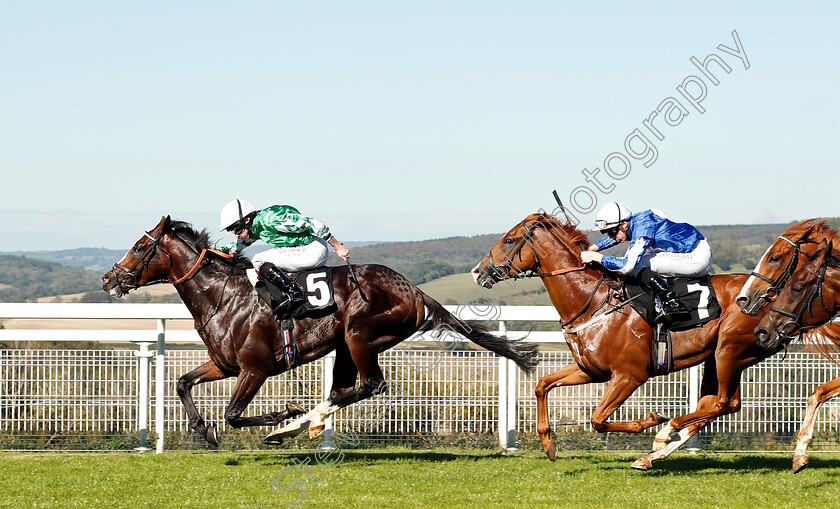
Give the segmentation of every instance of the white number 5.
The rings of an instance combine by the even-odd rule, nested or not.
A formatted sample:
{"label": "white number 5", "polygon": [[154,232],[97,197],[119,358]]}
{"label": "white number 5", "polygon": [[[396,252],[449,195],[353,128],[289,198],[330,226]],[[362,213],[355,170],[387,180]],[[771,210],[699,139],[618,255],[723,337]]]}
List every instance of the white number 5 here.
{"label": "white number 5", "polygon": [[306,279],[307,289],[307,297],[310,304],[314,307],[318,307],[326,305],[329,301],[330,294],[328,285],[326,280],[328,275],[324,272],[316,272],[308,275]]}

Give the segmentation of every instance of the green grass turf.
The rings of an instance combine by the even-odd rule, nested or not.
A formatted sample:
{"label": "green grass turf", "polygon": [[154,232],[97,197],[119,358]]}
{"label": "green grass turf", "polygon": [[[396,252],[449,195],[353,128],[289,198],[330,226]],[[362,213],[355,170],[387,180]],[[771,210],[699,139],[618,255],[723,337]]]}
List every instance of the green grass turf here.
{"label": "green grass turf", "polygon": [[483,509],[515,507],[540,508],[586,507],[661,508],[733,507],[737,508],[816,507],[840,507],[840,454],[816,453],[809,468],[795,475],[790,472],[791,454],[690,454],[679,452],[644,473],[629,468],[636,455],[609,453],[564,453],[552,464],[539,451],[525,451],[506,456],[491,450],[442,449],[429,451],[386,449],[358,451],[340,450],[320,459],[330,467],[319,466],[315,451],[290,451],[150,454],[0,453],[0,507],[56,507],[253,508],[310,507],[329,508],[478,507]]}

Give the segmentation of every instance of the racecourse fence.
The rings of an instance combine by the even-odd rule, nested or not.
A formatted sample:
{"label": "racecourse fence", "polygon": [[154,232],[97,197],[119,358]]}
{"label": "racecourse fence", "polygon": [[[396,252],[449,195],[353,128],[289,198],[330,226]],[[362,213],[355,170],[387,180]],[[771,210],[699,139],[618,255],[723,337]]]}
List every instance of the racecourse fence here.
{"label": "racecourse fence", "polygon": [[[155,319],[157,328],[140,330],[0,329],[0,341],[98,341],[124,343],[125,349],[0,349],[0,450],[43,450],[200,449],[210,447],[191,431],[175,389],[177,378],[208,360],[205,350],[167,350],[167,342],[200,342],[194,331],[166,330],[166,320],[190,318],[181,304],[0,304],[0,317],[44,320],[74,318]],[[298,436],[281,447],[311,448],[325,442],[349,448],[379,445],[537,447],[535,381],[573,361],[559,332],[534,331],[525,340],[545,345],[536,374],[530,380],[509,361],[486,351],[468,349],[454,337],[414,336],[399,348],[383,352],[379,358],[390,388],[384,394],[340,410],[328,421],[325,435],[312,440]],[[838,365],[819,356],[793,348],[747,370],[742,379],[742,411],[716,420],[686,446],[716,451],[791,450],[810,393],[816,386],[840,375]],[[594,432],[588,420],[603,394],[605,383],[555,389],[549,396],[550,420],[560,449],[649,451],[655,429],[638,435]],[[697,367],[647,381],[613,417],[612,421],[640,418],[653,411],[672,417],[690,412],[696,405],[703,368]],[[330,392],[333,355],[268,380],[245,414],[256,415],[281,409],[286,401],[296,401],[309,410]],[[269,428],[231,429],[222,418],[236,379],[197,385],[192,394],[206,420],[218,424],[223,449],[258,447]],[[463,319],[492,318],[504,332],[509,321],[557,321],[552,307],[498,307],[492,315],[460,306],[447,306]],[[839,403],[829,402],[822,408],[812,449],[840,451]],[[518,338],[526,333],[513,331],[507,334]]]}

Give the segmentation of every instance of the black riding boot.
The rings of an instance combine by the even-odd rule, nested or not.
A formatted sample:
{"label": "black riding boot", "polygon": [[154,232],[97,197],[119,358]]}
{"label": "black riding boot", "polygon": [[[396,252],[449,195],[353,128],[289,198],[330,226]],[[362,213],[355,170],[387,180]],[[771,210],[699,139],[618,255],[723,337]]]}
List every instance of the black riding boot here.
{"label": "black riding boot", "polygon": [[680,300],[676,293],[671,290],[663,278],[652,270],[648,268],[644,268],[639,272],[638,277],[641,283],[654,293],[659,300],[662,308],[661,313],[655,321],[663,321],[667,322],[684,320],[690,318],[690,310]]}
{"label": "black riding boot", "polygon": [[269,288],[271,294],[273,298],[272,308],[275,313],[279,313],[291,309],[298,303],[304,301],[304,296],[303,291],[298,284],[291,279],[286,274],[271,263],[263,263],[259,270],[259,275],[270,283]]}

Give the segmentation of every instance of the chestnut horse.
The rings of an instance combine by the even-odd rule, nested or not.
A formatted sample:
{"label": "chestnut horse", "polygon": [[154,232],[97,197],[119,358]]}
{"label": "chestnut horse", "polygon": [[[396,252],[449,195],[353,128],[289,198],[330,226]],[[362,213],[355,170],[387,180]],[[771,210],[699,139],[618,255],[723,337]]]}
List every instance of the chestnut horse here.
{"label": "chestnut horse", "polygon": [[[833,254],[833,243],[823,239],[814,255],[791,275],[787,284],[778,294],[756,329],[756,334],[761,344],[773,349],[780,343],[787,343],[804,333],[803,341],[814,343],[823,355],[828,352],[830,346],[836,346],[840,341],[840,332],[836,326],[815,330],[831,322],[840,312],[840,259]],[[806,451],[812,440],[819,409],[827,401],[840,395],[840,377],[818,387],[810,396],[802,426],[798,434],[793,465],[794,472],[800,472],[810,462]]]}
{"label": "chestnut horse", "polygon": [[[591,244],[586,235],[572,225],[563,223],[548,214],[536,213],[529,216],[507,232],[472,271],[476,283],[487,288],[504,279],[533,276],[542,277],[550,298],[560,316],[574,362],[540,380],[535,390],[538,414],[538,429],[543,449],[551,461],[556,458],[556,442],[551,437],[547,403],[547,393],[557,386],[607,382],[606,390],[591,418],[592,427],[599,432],[619,431],[636,433],[667,421],[652,411],[647,418],[624,422],[609,422],[609,418],[635,390],[652,376],[652,347],[654,331],[637,313],[625,307],[610,313],[606,312],[619,304],[610,285],[619,283],[619,276],[596,264],[582,266],[580,254]],[[745,369],[774,353],[758,347],[753,331],[759,320],[741,313],[734,299],[749,276],[742,274],[725,274],[711,277],[722,312],[721,317],[695,329],[672,333],[674,371],[702,363],[706,366],[697,411],[673,419],[656,435],[653,452],[637,460],[632,467],[644,470],[651,468],[652,461],[665,458],[713,419],[740,410],[740,376]]]}
{"label": "chestnut horse", "polygon": [[[840,237],[835,229],[828,226],[824,220],[811,219],[789,227],[765,252],[742,289],[737,299],[738,304],[743,312],[750,315],[765,314],[765,304],[773,301],[778,293],[783,290],[799,265],[818,249],[820,242],[831,241],[836,245],[840,245]],[[824,403],[837,395],[840,388],[840,378],[822,384],[810,395],[802,426],[798,435],[793,461],[793,472],[798,472],[807,466],[809,459],[806,452],[812,438],[819,407]],[[830,352],[826,340],[840,346],[840,324],[828,324],[817,331],[804,337],[805,341],[818,338],[822,341],[813,344],[818,353],[827,356]],[[770,350],[777,350],[783,346],[779,336],[770,339],[766,327],[758,327],[755,331],[760,345]]]}
{"label": "chestnut horse", "polygon": [[103,289],[119,298],[137,287],[164,282],[172,282],[195,320],[196,328],[207,348],[211,360],[179,378],[177,392],[186,410],[191,427],[212,444],[218,445],[218,436],[214,426],[206,423],[197,410],[191,395],[193,385],[236,376],[237,381],[224,417],[232,427],[275,425],[304,411],[295,405],[287,404],[285,410],[247,418],[241,415],[266,379],[336,351],[333,383],[329,397],[308,413],[266,437],[266,443],[280,443],[284,437],[297,435],[308,428],[311,438],[323,431],[324,420],[336,410],[384,391],[387,386],[378,362],[378,354],[416,333],[442,328],[461,334],[482,347],[513,360],[523,370],[530,373],[536,365],[536,347],[498,337],[479,324],[462,322],[392,269],[379,265],[360,265],[355,268],[357,279],[350,280],[350,267],[332,267],[336,309],[333,313],[294,320],[298,362],[288,366],[284,355],[280,324],[268,305],[258,297],[245,272],[252,264],[240,254],[228,260],[211,250],[207,231],[199,233],[188,224],[164,217],[157,226],[138,240],[121,261],[103,276]]}

